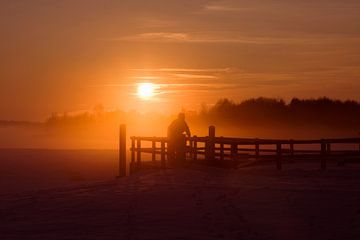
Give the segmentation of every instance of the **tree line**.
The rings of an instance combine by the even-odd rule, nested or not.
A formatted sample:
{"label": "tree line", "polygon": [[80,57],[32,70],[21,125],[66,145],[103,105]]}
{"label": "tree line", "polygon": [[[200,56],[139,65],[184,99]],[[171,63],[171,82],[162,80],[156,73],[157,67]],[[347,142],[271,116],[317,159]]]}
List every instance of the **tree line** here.
{"label": "tree line", "polygon": [[[360,103],[355,101],[350,100],[344,101],[331,99],[326,97],[317,99],[302,99],[294,98],[288,103],[281,99],[266,98],[260,97],[237,102],[227,99],[220,99],[213,105],[209,107],[203,106],[198,112],[188,112],[187,116],[188,122],[222,124],[227,124],[230,126],[272,127],[297,127],[301,126],[306,127],[317,127],[317,126],[341,129],[352,129],[355,131],[360,131]],[[120,110],[106,111],[101,107],[96,107],[93,111],[74,114],[53,114],[47,119],[46,124],[50,126],[67,126],[72,125],[83,126],[95,124],[117,124],[121,122],[133,121],[135,119],[146,119],[150,121],[156,121],[160,120],[164,122],[171,120],[171,117],[159,114],[151,113],[141,114],[135,111],[125,112]]]}
{"label": "tree line", "polygon": [[317,99],[302,99],[294,98],[288,103],[281,99],[265,98],[262,97],[258,98],[250,99],[237,103],[228,99],[220,99],[216,104],[209,108],[203,107],[198,116],[208,120],[225,122],[230,124],[260,126],[290,126],[294,127],[299,126],[317,126],[352,129],[360,130],[360,103],[352,100],[343,101],[339,100],[334,100],[325,97]]}

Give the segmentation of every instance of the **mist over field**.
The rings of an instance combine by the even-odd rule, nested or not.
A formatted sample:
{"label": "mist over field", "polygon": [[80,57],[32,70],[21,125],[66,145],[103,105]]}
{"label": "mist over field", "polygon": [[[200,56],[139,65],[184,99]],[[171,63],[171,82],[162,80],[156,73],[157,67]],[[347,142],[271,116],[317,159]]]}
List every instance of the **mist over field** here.
{"label": "mist over field", "polygon": [[[187,121],[191,129],[192,135],[207,136],[208,125],[216,125],[216,136],[223,136],[251,138],[298,138],[302,139],[325,138],[358,137],[360,130],[360,104],[353,101],[338,101],[325,98],[314,100],[304,100],[294,99],[288,103],[275,99],[257,98],[259,99],[251,99],[238,103],[225,99],[220,100],[214,105],[208,106],[204,104],[202,108],[197,111],[188,111],[184,109]],[[168,125],[177,115],[166,115],[152,112],[140,113],[135,111],[125,112],[120,110],[106,111],[102,106],[97,106],[92,111],[77,113],[52,114],[47,120],[41,123],[14,122],[4,121],[0,122],[0,148],[36,148],[59,149],[116,149],[118,145],[118,132],[119,124],[123,123],[127,124],[127,136],[166,136]]]}

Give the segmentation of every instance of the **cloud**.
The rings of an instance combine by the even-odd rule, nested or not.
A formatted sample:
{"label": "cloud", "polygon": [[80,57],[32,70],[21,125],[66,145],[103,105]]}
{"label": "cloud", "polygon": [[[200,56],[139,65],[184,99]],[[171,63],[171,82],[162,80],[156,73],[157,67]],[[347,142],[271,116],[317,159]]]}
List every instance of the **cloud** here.
{"label": "cloud", "polygon": [[300,73],[295,71],[273,72],[258,72],[246,71],[240,68],[161,68],[147,68],[129,69],[128,83],[121,82],[118,84],[115,82],[97,86],[98,87],[118,88],[132,96],[136,96],[136,90],[137,82],[147,80],[156,85],[156,95],[158,99],[166,98],[171,95],[176,97],[185,96],[193,98],[201,95],[206,96],[235,96],[240,93],[246,93],[261,92],[265,94],[273,92],[292,91],[299,88],[305,90],[321,89],[321,86],[326,87],[334,87],[345,88],[344,85],[355,89],[360,86],[352,80],[360,76],[360,70],[359,66],[333,67],[328,66],[321,69],[303,69]]}
{"label": "cloud", "polygon": [[249,11],[276,11],[302,10],[307,9],[318,11],[319,9],[323,10],[339,10],[344,9],[348,10],[353,9],[357,10],[360,6],[358,1],[356,0],[339,1],[335,0],[319,1],[259,1],[261,2],[253,1],[248,1],[228,0],[222,0],[208,3],[203,6],[200,11],[196,12],[197,13],[207,14],[218,13],[224,13],[228,14],[232,12],[236,13],[240,12]]}
{"label": "cloud", "polygon": [[234,31],[212,31],[210,32],[155,32],[141,33],[117,38],[105,39],[103,40],[109,41],[132,42],[148,42],[171,43],[200,43],[219,44],[223,43],[244,44],[270,45],[287,44],[318,44],[331,43],[339,41],[359,41],[360,37],[357,35],[348,35],[344,36],[338,35],[327,35],[329,34],[321,35],[306,35],[306,34],[287,36],[260,36],[242,35],[241,33]]}
{"label": "cloud", "polygon": [[162,78],[158,76],[133,76],[135,77],[131,77],[134,79],[144,81],[150,81],[159,80]]}
{"label": "cloud", "polygon": [[[260,86],[275,84],[272,85],[277,85],[293,83],[296,82],[296,73],[289,72],[279,73],[249,72],[239,68],[163,68],[141,68],[139,69],[130,69],[130,71],[134,71],[139,75],[151,73],[152,77],[155,83],[160,84],[165,82],[171,84],[181,83],[190,86],[199,86],[197,85],[192,85],[202,79],[201,84],[212,84],[219,85],[224,84],[228,85],[235,84],[243,86],[247,85]],[[144,79],[141,77],[135,77],[135,79]]]}
{"label": "cloud", "polygon": [[238,12],[251,10],[251,8],[241,7],[235,6],[234,4],[224,3],[218,2],[220,3],[211,3],[207,5],[205,5],[199,12],[195,12],[198,13],[202,14],[215,13],[219,13],[223,12],[227,13],[234,12]]}
{"label": "cloud", "polygon": [[149,42],[153,42],[151,41],[157,42],[161,41],[162,42],[183,42],[190,41],[190,39],[187,33],[175,32],[150,32],[148,33],[142,33],[129,36],[122,37],[113,39],[109,39],[111,42],[111,40],[116,41],[138,41],[143,42],[141,41]]}
{"label": "cloud", "polygon": [[217,5],[207,5],[209,6],[205,6],[204,9],[206,11],[217,11],[215,12],[222,11],[234,11],[245,10],[241,8],[235,8],[227,6]]}
{"label": "cloud", "polygon": [[211,75],[206,75],[190,74],[183,74],[175,73],[177,74],[173,74],[171,75],[178,78],[197,79],[217,79],[218,77]]}
{"label": "cloud", "polygon": [[145,76],[134,76],[133,79],[148,80],[153,80],[159,82],[162,80],[174,80],[178,79],[183,80],[213,80],[218,79],[220,75],[231,72],[231,68],[172,68],[140,68],[138,69],[130,69],[130,71],[133,71],[140,75],[147,75]]}
{"label": "cloud", "polygon": [[149,72],[190,72],[227,72],[231,71],[231,68],[136,68],[132,69],[128,69],[132,71]]}
{"label": "cloud", "polygon": [[187,93],[208,92],[214,92],[226,90],[232,90],[236,89],[241,88],[241,85],[232,83],[189,83],[185,84],[181,83],[172,83],[170,84],[159,84],[160,87],[159,94],[163,95],[164,94],[172,94]]}

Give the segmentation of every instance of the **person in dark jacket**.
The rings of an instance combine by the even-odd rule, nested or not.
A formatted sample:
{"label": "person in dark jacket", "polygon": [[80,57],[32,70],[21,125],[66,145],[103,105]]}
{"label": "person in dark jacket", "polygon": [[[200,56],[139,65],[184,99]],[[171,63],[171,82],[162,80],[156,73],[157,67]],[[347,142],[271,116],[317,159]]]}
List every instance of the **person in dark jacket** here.
{"label": "person in dark jacket", "polygon": [[[179,164],[185,161],[186,153],[186,136],[190,137],[191,135],[188,125],[185,120],[185,114],[183,113],[179,113],[177,119],[176,119],[169,125],[167,134],[168,136],[168,158],[170,163],[173,164]],[[183,134],[185,133],[186,135]]]}

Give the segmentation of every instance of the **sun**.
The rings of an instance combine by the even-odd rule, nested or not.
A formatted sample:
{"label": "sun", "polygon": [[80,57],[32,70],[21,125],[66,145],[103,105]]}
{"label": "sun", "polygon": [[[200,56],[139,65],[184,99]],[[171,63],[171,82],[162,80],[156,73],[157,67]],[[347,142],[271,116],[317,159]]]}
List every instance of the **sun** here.
{"label": "sun", "polygon": [[147,100],[154,96],[155,94],[155,88],[156,90],[155,84],[151,83],[138,83],[137,91],[137,95],[141,98]]}

